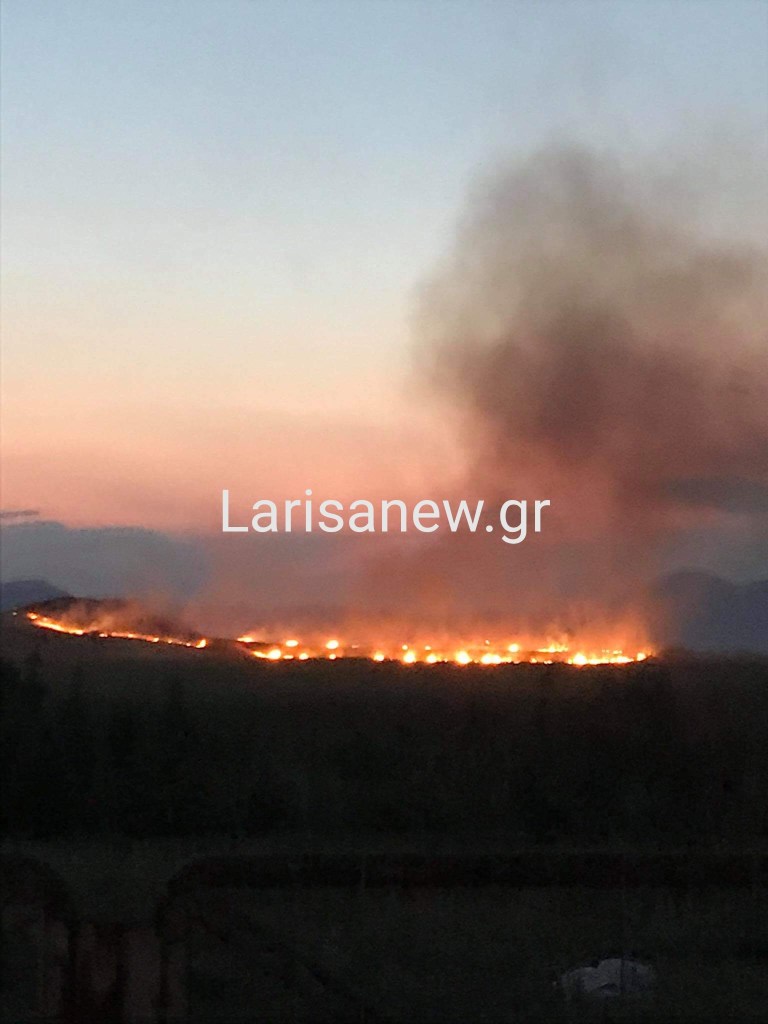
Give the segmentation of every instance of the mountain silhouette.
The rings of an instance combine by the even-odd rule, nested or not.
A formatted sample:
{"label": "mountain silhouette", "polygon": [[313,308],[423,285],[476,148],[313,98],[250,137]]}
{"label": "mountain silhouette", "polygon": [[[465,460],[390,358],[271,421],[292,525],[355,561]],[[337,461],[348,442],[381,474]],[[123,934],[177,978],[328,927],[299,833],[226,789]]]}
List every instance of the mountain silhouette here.
{"label": "mountain silhouette", "polygon": [[768,653],[768,579],[737,584],[712,574],[694,571],[682,571],[662,577],[655,585],[652,601],[653,613],[653,633],[661,645],[684,647],[696,651],[720,651]]}
{"label": "mountain silhouette", "polygon": [[24,606],[57,598],[70,597],[67,592],[43,579],[23,579],[0,583],[0,611],[7,611]]}

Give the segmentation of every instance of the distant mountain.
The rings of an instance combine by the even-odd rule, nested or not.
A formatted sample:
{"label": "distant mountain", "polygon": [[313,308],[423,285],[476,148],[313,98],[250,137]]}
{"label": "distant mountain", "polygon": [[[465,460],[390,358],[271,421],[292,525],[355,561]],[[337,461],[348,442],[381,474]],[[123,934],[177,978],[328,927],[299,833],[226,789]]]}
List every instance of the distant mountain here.
{"label": "distant mountain", "polygon": [[656,585],[653,602],[656,619],[654,634],[663,645],[684,647],[696,651],[738,651],[768,654],[768,579],[744,584],[735,584],[714,575],[693,571],[676,573],[662,578]]}
{"label": "distant mountain", "polygon": [[0,584],[0,611],[6,611],[32,604],[57,598],[70,597],[68,593],[45,580],[39,579],[28,579],[11,581]]}

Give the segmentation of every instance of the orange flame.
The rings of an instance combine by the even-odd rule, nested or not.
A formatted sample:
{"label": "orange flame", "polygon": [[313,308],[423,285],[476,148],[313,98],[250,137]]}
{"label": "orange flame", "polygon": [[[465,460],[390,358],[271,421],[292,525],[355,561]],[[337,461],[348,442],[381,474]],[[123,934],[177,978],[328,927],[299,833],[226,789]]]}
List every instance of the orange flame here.
{"label": "orange flame", "polygon": [[[367,647],[357,644],[345,644],[338,639],[303,645],[299,660],[353,658],[378,662],[395,661],[405,665],[453,663],[459,665],[476,664],[486,666],[527,663],[532,664],[568,664],[576,667],[602,665],[620,665],[643,661],[649,656],[647,651],[628,654],[619,649],[575,650],[564,644],[551,644],[546,647],[524,651],[519,643],[502,643],[495,645],[487,640],[481,648],[467,647],[438,649],[429,644],[420,645],[404,644],[391,647]],[[290,648],[299,645],[288,640],[281,645],[267,646],[249,634],[238,638],[238,642],[247,647],[254,657],[271,661],[291,660],[296,656]]]}
{"label": "orange flame", "polygon": [[[355,643],[347,644],[336,637],[320,642],[306,643],[294,637],[279,643],[263,643],[251,634],[244,634],[232,642],[245,649],[254,657],[269,662],[296,660],[359,658],[376,662],[395,661],[405,665],[428,664],[442,664],[495,666],[511,664],[567,664],[576,667],[603,665],[621,665],[644,661],[650,654],[645,650],[630,654],[614,648],[596,649],[581,645],[574,647],[562,642],[549,642],[546,646],[525,648],[520,642],[486,640],[479,646],[446,644],[442,647],[431,644],[408,644],[368,647]],[[211,642],[206,638],[193,640],[170,636],[160,636],[125,630],[103,629],[96,623],[80,624],[51,618],[29,611],[26,617],[36,626],[62,633],[79,636],[87,635],[134,640],[203,649]]]}
{"label": "orange flame", "polygon": [[79,636],[92,635],[102,638],[116,638],[134,640],[155,643],[161,643],[195,649],[202,649],[206,647],[209,639],[190,640],[169,636],[162,636],[125,630],[103,630],[96,624],[80,626],[57,620],[28,611],[27,618],[37,626],[43,628],[66,634]]}

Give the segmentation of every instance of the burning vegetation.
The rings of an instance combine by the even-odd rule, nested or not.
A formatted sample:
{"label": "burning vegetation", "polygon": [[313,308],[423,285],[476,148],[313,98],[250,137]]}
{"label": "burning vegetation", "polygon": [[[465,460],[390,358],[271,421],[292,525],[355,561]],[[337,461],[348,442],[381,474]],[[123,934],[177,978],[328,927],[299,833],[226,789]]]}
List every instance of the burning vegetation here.
{"label": "burning vegetation", "polygon": [[[268,662],[351,659],[359,659],[377,662],[395,661],[405,664],[440,664],[451,663],[459,665],[545,664],[564,663],[576,666],[631,663],[644,660],[649,654],[645,651],[628,653],[620,649],[595,647],[562,642],[550,642],[543,646],[527,641],[523,643],[506,640],[443,640],[438,644],[425,642],[381,645],[333,638],[304,640],[293,637],[278,642],[250,634],[244,634],[230,640],[216,639],[216,645],[229,644],[245,651],[252,657]],[[25,612],[27,620],[36,627],[69,635],[141,641],[146,643],[174,645],[194,649],[204,649],[214,643],[213,639],[182,629],[175,623],[151,616],[132,603],[117,601],[54,601]]]}
{"label": "burning vegetation", "polygon": [[247,645],[255,657],[272,661],[320,658],[335,660],[339,658],[362,658],[376,662],[397,661],[406,664],[436,664],[453,663],[459,665],[541,664],[565,663],[577,666],[607,664],[623,664],[645,660],[647,652],[639,652],[629,655],[620,650],[603,649],[595,651],[561,644],[551,644],[545,647],[538,647],[511,642],[486,640],[472,643],[459,642],[439,644],[421,643],[377,647],[369,644],[347,643],[336,639],[306,644],[297,639],[289,639],[280,643],[266,644],[247,634],[238,638],[238,643]]}
{"label": "burning vegetation", "polygon": [[207,646],[207,639],[198,633],[184,629],[177,623],[165,617],[154,615],[137,603],[123,600],[106,600],[61,598],[46,602],[26,610],[26,617],[34,626],[69,635],[132,640],[201,649]]}
{"label": "burning vegetation", "polygon": [[102,638],[111,638],[137,640],[153,643],[162,643],[200,649],[206,647],[207,641],[204,637],[197,641],[186,640],[178,637],[139,632],[128,629],[106,629],[99,625],[89,625],[79,626],[71,623],[59,621],[55,619],[32,612],[28,612],[27,617],[34,625],[61,633],[80,636],[87,635],[95,635]]}

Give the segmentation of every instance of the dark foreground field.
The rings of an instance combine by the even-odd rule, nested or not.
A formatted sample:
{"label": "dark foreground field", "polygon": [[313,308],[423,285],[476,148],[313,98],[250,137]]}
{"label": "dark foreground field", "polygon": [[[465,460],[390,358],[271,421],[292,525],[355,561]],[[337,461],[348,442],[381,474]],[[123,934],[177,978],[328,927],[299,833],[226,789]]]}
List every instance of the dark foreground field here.
{"label": "dark foreground field", "polygon": [[[184,1014],[165,1018],[205,1022],[308,1021],[496,1022],[598,1020],[735,1022],[768,1020],[768,889],[764,884],[618,888],[595,885],[460,885],[445,887],[428,884],[343,885],[270,884],[229,887],[223,868],[228,860],[221,844],[215,861],[219,885],[200,884],[214,875],[200,855],[215,852],[215,842],[199,848],[145,842],[134,847],[42,844],[25,850],[47,860],[68,883],[80,917],[107,929],[117,919],[129,922],[151,920],[146,907],[161,892],[184,929]],[[557,973],[601,955],[631,950],[655,965],[660,985],[652,1001],[602,1008],[563,1004],[551,984]],[[19,926],[4,935],[2,1020],[34,1020],[39,951],[29,931]],[[573,857],[572,851],[520,850],[517,856],[530,864],[547,859],[553,874]],[[296,839],[280,854],[280,844],[272,844],[269,861],[296,865]],[[265,849],[235,850],[235,865],[257,864]],[[156,1020],[164,1017],[75,1015],[57,1019]],[[198,867],[177,870],[186,857]],[[175,870],[177,885],[162,885]],[[324,863],[333,865],[334,854],[326,853]],[[362,853],[342,858],[366,860]]]}
{"label": "dark foreground field", "polygon": [[[129,935],[167,968],[166,944],[174,945],[177,1020],[553,1021],[602,1018],[596,1009],[561,1005],[550,983],[557,973],[600,956],[629,951],[656,964],[660,990],[652,1003],[613,1007],[606,1018],[655,1021],[768,1021],[768,666],[757,659],[669,659],[633,666],[575,670],[567,666],[415,667],[345,663],[268,665],[203,651],[161,652],[144,644],[10,631],[2,671],[2,810],[5,839],[3,1020],[30,1019],[40,993],[39,921],[55,919],[71,950],[82,947],[83,921],[98,940],[111,1011],[64,1002],[61,1020],[173,1019],[169,983],[152,981],[151,1016],[130,1016],[126,1003],[146,997],[118,966]],[[46,883],[18,883],[18,865],[29,856],[53,873]]]}
{"label": "dark foreground field", "polygon": [[[596,1015],[562,1007],[550,985],[555,974],[605,951],[620,950],[627,937],[652,956],[662,982],[653,1007],[635,1006],[610,1016],[620,1020],[768,1020],[768,974],[766,932],[762,932],[763,958],[743,954],[744,923],[755,915],[754,894],[733,896],[717,890],[687,898],[657,888],[624,895],[617,891],[590,892],[577,887],[544,889],[456,889],[404,893],[400,891],[356,893],[336,890],[298,890],[286,900],[285,893],[267,890],[257,895],[200,898],[201,910],[224,922],[236,906],[238,918],[235,932],[199,930],[192,944],[190,966],[190,1015],[195,1019],[252,1020],[257,1006],[266,1021],[309,1018],[357,1020],[362,1007],[370,1020],[425,1021],[556,1021]],[[759,895],[764,923],[768,905],[764,889]]]}

